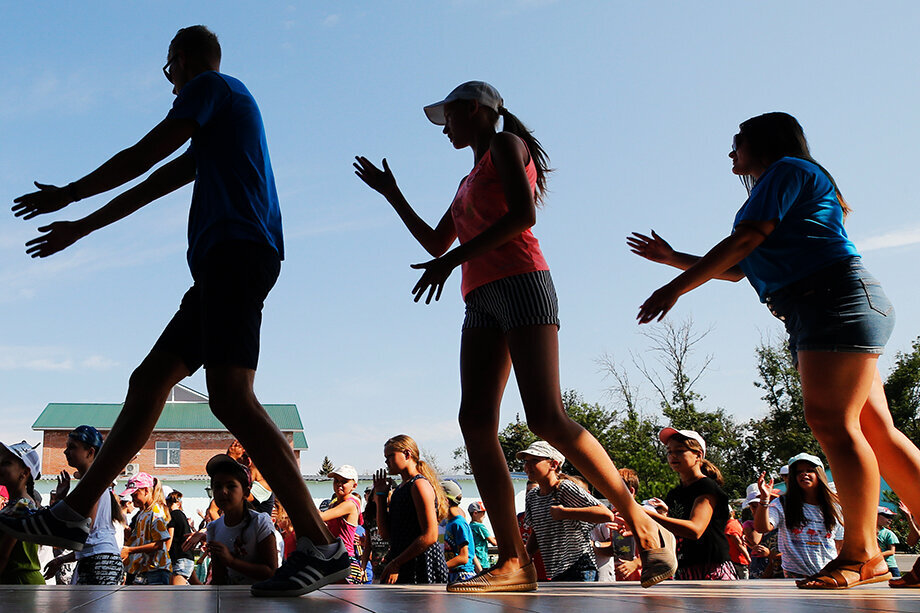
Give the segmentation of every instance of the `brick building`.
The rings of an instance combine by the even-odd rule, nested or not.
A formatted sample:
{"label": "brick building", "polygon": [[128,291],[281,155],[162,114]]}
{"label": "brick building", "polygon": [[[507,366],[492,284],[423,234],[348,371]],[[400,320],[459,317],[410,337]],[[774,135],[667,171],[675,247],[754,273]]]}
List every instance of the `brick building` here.
{"label": "brick building", "polygon": [[[207,460],[215,454],[225,452],[234,438],[211,413],[207,396],[179,384],[172,392],[149,440],[123,472],[128,476],[141,471],[171,479],[203,477]],[[69,431],[82,424],[92,425],[107,435],[123,405],[91,403],[50,403],[42,412],[32,426],[34,430],[42,431],[42,474],[51,478],[61,470],[68,469],[63,453]],[[264,408],[282,431],[293,448],[299,465],[301,451],[308,448],[299,414],[295,404],[265,404]]]}

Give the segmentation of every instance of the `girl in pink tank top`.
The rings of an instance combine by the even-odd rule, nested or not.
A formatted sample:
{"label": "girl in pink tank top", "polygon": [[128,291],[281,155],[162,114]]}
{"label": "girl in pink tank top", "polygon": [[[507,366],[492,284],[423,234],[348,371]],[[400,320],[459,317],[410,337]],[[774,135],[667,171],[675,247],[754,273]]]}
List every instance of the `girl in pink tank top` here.
{"label": "girl in pink tank top", "polygon": [[[434,229],[421,219],[403,196],[385,158],[380,169],[363,156],[356,157],[356,175],[388,200],[414,237],[435,259],[412,266],[424,272],[413,290],[416,302],[426,295],[426,304],[439,299],[445,282],[455,268],[462,266],[462,293],[467,306],[461,341],[461,402],[459,419],[470,461],[484,503],[488,507],[499,550],[499,559],[491,569],[472,578],[448,585],[449,592],[527,591],[536,589],[536,572],[518,530],[512,482],[497,435],[502,393],[513,365],[530,429],[565,455],[614,504],[638,538],[643,560],[643,585],[651,585],[672,575],[676,569],[675,552],[665,548],[657,525],[632,498],[602,445],[566,414],[562,404],[558,362],[558,319],[556,298],[547,264],[530,229],[535,224],[537,204],[544,194],[548,160],[544,150],[528,129],[504,107],[502,98],[492,85],[476,81],[459,85],[442,101],[425,107],[426,116],[443,130],[455,149],[471,148],[475,165],[462,182],[449,208]],[[503,120],[503,132],[496,131],[499,119]],[[459,237],[459,247],[450,248]]]}

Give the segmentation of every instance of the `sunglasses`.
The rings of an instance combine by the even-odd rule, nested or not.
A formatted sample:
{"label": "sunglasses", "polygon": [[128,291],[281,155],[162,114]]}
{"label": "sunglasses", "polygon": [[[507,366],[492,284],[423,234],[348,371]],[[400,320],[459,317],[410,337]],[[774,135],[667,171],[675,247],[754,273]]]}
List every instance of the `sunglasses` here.
{"label": "sunglasses", "polygon": [[173,57],[168,59],[167,63],[162,68],[164,74],[167,80],[171,83],[173,83],[173,79],[171,69],[171,64],[175,61],[176,57]]}
{"label": "sunglasses", "polygon": [[740,133],[733,136],[731,150],[734,154],[738,149],[743,142],[743,138]]}

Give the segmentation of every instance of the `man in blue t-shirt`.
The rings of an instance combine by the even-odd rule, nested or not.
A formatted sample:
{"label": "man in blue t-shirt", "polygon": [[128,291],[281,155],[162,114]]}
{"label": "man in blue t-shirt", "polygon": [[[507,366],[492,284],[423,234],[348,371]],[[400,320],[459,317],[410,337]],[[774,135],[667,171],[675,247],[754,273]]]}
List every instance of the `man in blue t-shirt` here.
{"label": "man in blue t-shirt", "polygon": [[81,550],[91,523],[91,510],[102,493],[149,438],[172,387],[202,366],[206,368],[210,407],[217,418],[241,441],[286,507],[297,535],[299,555],[291,555],[273,579],[252,586],[254,595],[297,596],[347,576],[350,562],[342,542],[332,537],[318,513],[305,486],[290,445],[253,394],[253,383],[258,359],[262,304],[277,279],[284,253],[280,210],[261,115],[253,97],[241,81],[219,72],[221,52],[217,37],[203,25],[180,29],[171,42],[163,71],[177,97],[167,116],[136,144],[120,152],[89,174],[63,187],[36,183],[39,190],[14,199],[14,215],[27,219],[61,209],[76,201],[112,190],[138,177],[191,140],[191,146],[140,183],[120,194],[96,211],[77,221],[58,221],[38,229],[44,234],[26,243],[31,257],[48,257],[89,234],[194,181],[189,217],[187,257],[194,283],[182,299],[178,311],[139,367],[132,374],[124,406],[94,464],[64,501],[28,520],[2,520],[0,529],[20,539]]}

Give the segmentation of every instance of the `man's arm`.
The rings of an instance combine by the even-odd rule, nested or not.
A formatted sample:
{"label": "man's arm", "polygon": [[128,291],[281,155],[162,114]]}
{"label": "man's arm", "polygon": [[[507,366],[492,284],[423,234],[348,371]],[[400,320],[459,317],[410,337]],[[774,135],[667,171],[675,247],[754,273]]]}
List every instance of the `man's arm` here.
{"label": "man's arm", "polygon": [[26,243],[27,253],[33,257],[46,257],[64,249],[88,234],[127,216],[153,201],[185,185],[194,180],[196,167],[194,159],[191,154],[185,153],[158,169],[140,184],[124,192],[96,211],[84,218],[73,222],[65,221],[56,222],[39,228],[40,232],[46,233]]}
{"label": "man's arm", "polygon": [[197,122],[191,119],[174,119],[168,118],[163,120],[134,145],[119,152],[91,173],[63,187],[35,183],[39,190],[16,198],[12,209],[15,215],[27,219],[43,214],[59,210],[78,200],[111,190],[136,178],[170,155],[191,138],[198,126]]}

